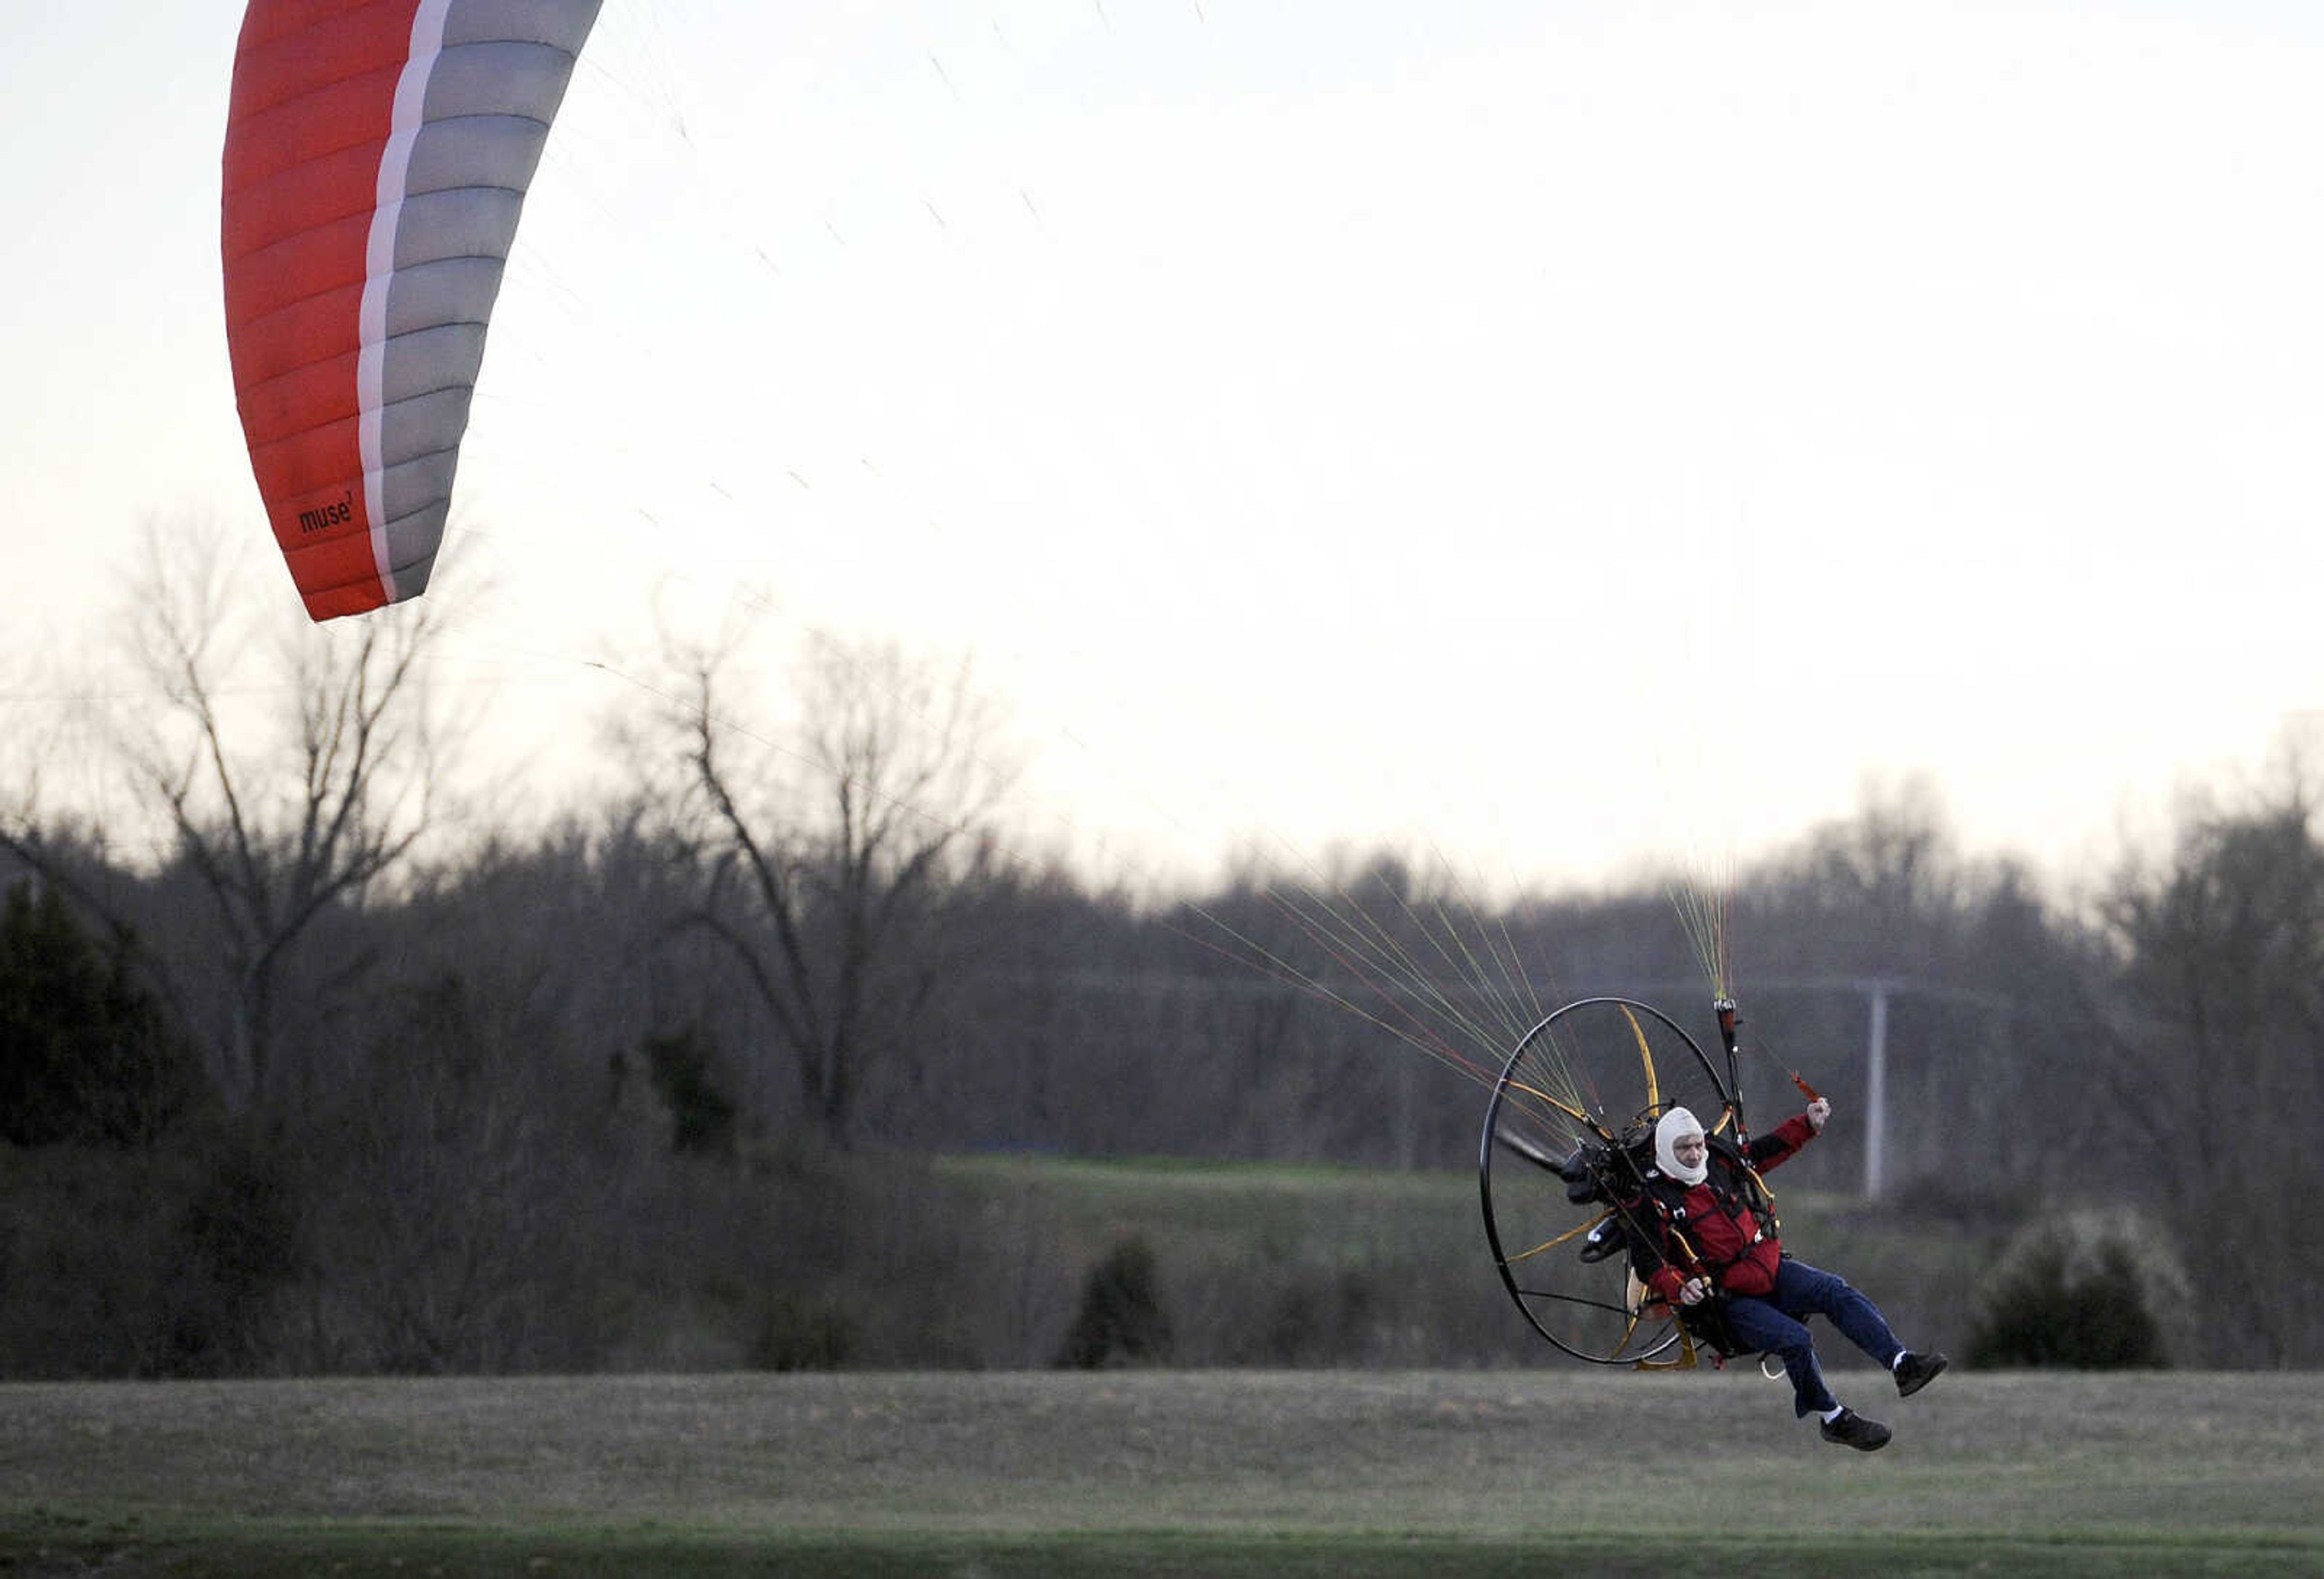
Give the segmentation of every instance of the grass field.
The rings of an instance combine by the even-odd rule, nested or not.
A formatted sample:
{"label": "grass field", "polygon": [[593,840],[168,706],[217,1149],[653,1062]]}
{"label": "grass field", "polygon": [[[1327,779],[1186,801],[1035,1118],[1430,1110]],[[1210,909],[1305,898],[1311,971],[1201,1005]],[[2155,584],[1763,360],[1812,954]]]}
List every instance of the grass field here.
{"label": "grass field", "polygon": [[[958,1200],[982,1200],[996,1218],[1041,1223],[1059,1260],[1076,1269],[1093,1263],[1123,1234],[1135,1233],[1154,1249],[1163,1296],[1180,1338],[1175,1359],[1190,1366],[1348,1365],[1358,1369],[1535,1365],[1545,1351],[1513,1308],[1486,1251],[1474,1170],[1399,1170],[1185,1159],[1092,1159],[998,1155],[938,1159],[935,1177]],[[1909,1344],[1966,1352],[1979,1292],[2007,1237],[2006,1227],[1931,1220],[1912,1209],[1877,1211],[1851,1199],[1785,1187],[1782,1196],[1786,1244],[1805,1260],[1840,1271],[1877,1300]],[[1027,1345],[1003,1365],[1042,1365],[1055,1353],[1056,1334]],[[1294,1311],[1305,1342],[1270,1341]],[[1859,1362],[1842,1344],[1827,1363],[1845,1367]],[[1362,1300],[1351,1310],[1344,1293],[1352,1288]],[[1060,1331],[1069,1306],[1052,1313]],[[1324,1341],[1336,1316],[1342,1330]]]}
{"label": "grass field", "polygon": [[15,1574],[2324,1574],[2324,1376],[1951,1374],[1913,1401],[1877,1397],[1874,1376],[1849,1377],[1859,1402],[1899,1428],[1891,1449],[1865,1456],[1826,1445],[1791,1418],[1786,1390],[1748,1371],[1645,1377],[1571,1368],[1527,1371],[1252,1371],[825,1375],[14,1385],[0,1390],[0,1570]]}

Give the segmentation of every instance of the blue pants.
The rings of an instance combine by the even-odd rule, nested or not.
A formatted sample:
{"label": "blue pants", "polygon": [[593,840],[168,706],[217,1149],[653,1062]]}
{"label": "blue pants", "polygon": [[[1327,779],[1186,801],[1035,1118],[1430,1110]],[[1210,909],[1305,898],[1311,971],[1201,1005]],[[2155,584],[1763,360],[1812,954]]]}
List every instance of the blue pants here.
{"label": "blue pants", "polygon": [[1877,1306],[1841,1279],[1785,1256],[1781,1261],[1773,1290],[1762,1297],[1730,1295],[1725,1298],[1724,1316],[1738,1351],[1773,1353],[1781,1359],[1795,1392],[1795,1414],[1825,1413],[1839,1406],[1823,1379],[1812,1338],[1801,1318],[1821,1314],[1863,1353],[1887,1367],[1903,1350]]}

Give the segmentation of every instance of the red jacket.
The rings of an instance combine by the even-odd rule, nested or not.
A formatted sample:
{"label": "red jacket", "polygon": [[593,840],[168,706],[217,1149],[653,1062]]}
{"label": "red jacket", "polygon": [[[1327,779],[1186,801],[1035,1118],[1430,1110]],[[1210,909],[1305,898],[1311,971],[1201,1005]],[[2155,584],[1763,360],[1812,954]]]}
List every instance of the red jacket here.
{"label": "red jacket", "polygon": [[[1743,1296],[1764,1295],[1772,1289],[1782,1251],[1773,1220],[1763,1222],[1749,1205],[1754,1195],[1749,1177],[1731,1148],[1713,1139],[1702,1183],[1689,1187],[1658,1174],[1650,1176],[1649,1195],[1639,1214],[1650,1227],[1659,1225],[1658,1242],[1640,1247],[1640,1276],[1656,1296],[1674,1303],[1684,1281],[1697,1275],[1709,1276],[1718,1289]],[[1764,1173],[1789,1159],[1815,1134],[1804,1113],[1787,1119],[1773,1131],[1752,1140],[1748,1153],[1752,1167]]]}

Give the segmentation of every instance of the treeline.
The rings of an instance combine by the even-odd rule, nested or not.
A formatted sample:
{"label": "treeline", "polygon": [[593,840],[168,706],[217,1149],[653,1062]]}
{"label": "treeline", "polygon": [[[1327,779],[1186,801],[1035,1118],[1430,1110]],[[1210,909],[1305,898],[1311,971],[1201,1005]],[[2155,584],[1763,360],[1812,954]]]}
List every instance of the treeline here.
{"label": "treeline", "polygon": [[[1363,1017],[1231,956],[1253,940],[1287,960],[1311,942],[1261,879],[1174,902],[1096,891],[1062,873],[964,860],[926,886],[906,953],[850,966],[909,983],[913,1011],[854,1047],[853,1068],[805,1074],[750,963],[700,916],[718,873],[633,811],[436,869],[397,893],[348,889],[281,960],[263,1082],[235,1056],[248,965],[220,944],[198,872],[119,870],[93,836],[48,838],[39,869],[0,873],[0,1057],[7,1186],[0,1362],[11,1376],[532,1369],[728,1362],[1020,1363],[1028,1347],[978,1269],[1026,1262],[1028,1226],[953,1214],[911,1159],[982,1149],[1320,1159],[1387,1167],[1462,1167],[1472,1159],[1481,1092]],[[2324,1170],[2296,1133],[2324,1069],[2324,854],[2298,794],[2194,820],[2166,863],[2125,873],[2092,915],[2061,916],[2015,867],[1964,861],[1915,802],[1872,807],[1743,876],[1732,923],[1755,1054],[1745,1073],[1762,1112],[1782,1111],[1793,1065],[1858,1117],[1872,983],[1886,983],[1890,1194],[1932,1234],[2062,1203],[2129,1205],[2168,1242],[2143,1247],[2162,1279],[2202,1290],[2199,1361],[2269,1365],[2314,1362],[2319,1321],[2302,1292],[2318,1229],[2283,1206]],[[1639,892],[1519,898],[1465,920],[1534,963],[1543,993],[1637,992],[1688,1015],[1700,974],[1666,896]],[[1394,917],[1447,910],[1452,898],[1385,856],[1329,885],[1336,902],[1392,894]],[[1801,1159],[1789,1181],[1844,1193],[1861,1182],[1860,1123]],[[1076,1268],[1039,1269],[1044,1331],[1065,1325]],[[827,914],[791,940],[803,954],[845,955],[844,916]]]}

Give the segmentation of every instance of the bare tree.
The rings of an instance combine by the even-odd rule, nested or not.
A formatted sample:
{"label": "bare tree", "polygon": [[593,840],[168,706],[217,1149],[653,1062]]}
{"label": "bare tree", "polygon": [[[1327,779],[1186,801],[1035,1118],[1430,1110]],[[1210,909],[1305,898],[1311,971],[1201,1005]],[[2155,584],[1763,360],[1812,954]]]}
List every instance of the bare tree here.
{"label": "bare tree", "polygon": [[847,1143],[872,1071],[899,1064],[959,943],[948,908],[961,879],[995,854],[991,825],[1014,771],[994,758],[995,709],[972,685],[966,664],[945,673],[892,647],[855,645],[815,634],[807,639],[787,726],[751,727],[735,710],[750,705],[737,674],[740,635],[682,656],[686,690],[672,725],[687,785],[683,830],[706,876],[701,903],[687,921],[717,937],[741,965],[795,1069],[806,1121],[837,1143]]}
{"label": "bare tree", "polygon": [[[236,553],[222,550],[214,532],[153,532],[127,623],[142,694],[161,705],[124,722],[119,735],[134,796],[209,902],[230,1020],[222,1048],[226,1089],[243,1100],[263,1102],[275,1094],[281,998],[290,959],[335,905],[354,901],[406,856],[429,826],[439,762],[421,672],[432,630],[423,605],[402,605],[356,620],[310,627],[288,600],[239,597]],[[346,967],[322,977],[327,993]]]}
{"label": "bare tree", "polygon": [[2278,1365],[2314,1363],[2324,1333],[2310,1295],[2310,1270],[2324,1254],[2324,1232],[2308,1216],[2279,1208],[2324,1180],[2310,1148],[2283,1143],[2269,1133],[2270,1115],[2305,1114],[2324,1102],[2324,861],[2313,780],[2296,770],[2284,783],[2243,810],[2199,812],[2186,822],[2169,863],[2153,873],[2130,867],[2117,879],[2107,910],[2123,957],[2122,988],[2105,1076],[2140,1177],[2157,1187],[2205,1284],[2237,1291],[2236,1308],[2208,1335],[2217,1360]]}

